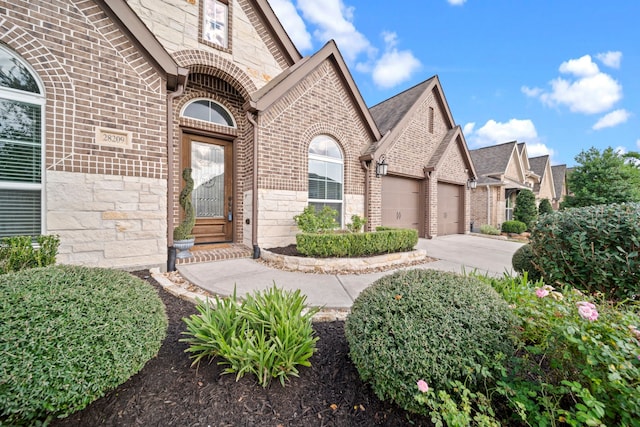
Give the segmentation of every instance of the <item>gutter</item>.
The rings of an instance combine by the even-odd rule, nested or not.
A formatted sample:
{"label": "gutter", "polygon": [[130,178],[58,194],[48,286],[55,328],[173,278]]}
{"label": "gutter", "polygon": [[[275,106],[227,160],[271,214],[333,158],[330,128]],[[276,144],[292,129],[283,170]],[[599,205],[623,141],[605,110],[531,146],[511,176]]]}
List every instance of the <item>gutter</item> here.
{"label": "gutter", "polygon": [[248,112],[246,114],[247,119],[253,127],[253,165],[252,188],[252,237],[253,259],[256,259],[260,258],[260,249],[258,245],[258,124],[254,119],[252,113]]}

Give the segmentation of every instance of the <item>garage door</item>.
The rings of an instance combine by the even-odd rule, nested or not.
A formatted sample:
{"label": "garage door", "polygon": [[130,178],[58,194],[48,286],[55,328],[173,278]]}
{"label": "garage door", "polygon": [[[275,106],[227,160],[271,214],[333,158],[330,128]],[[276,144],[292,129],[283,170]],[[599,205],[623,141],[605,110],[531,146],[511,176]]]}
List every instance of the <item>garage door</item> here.
{"label": "garage door", "polygon": [[463,233],[462,226],[464,221],[461,217],[462,209],[461,197],[462,191],[462,186],[444,183],[438,183],[438,235],[443,235]]}
{"label": "garage door", "polygon": [[392,227],[416,229],[422,235],[420,226],[421,222],[420,195],[420,181],[412,179],[389,176],[384,176],[382,179],[382,225]]}

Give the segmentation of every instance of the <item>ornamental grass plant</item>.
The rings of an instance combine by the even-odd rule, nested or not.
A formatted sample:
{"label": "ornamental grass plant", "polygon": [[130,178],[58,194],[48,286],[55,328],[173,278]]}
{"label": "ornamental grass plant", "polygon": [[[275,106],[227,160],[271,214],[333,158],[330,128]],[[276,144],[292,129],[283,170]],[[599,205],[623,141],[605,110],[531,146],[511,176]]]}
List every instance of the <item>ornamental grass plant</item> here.
{"label": "ornamental grass plant", "polygon": [[29,269],[0,275],[0,425],[38,425],[56,418],[62,418],[83,408],[109,390],[121,384],[142,368],[148,360],[156,355],[166,334],[167,322],[164,306],[155,289],[141,279],[122,271],[74,266],[51,266]]}
{"label": "ornamental grass plant", "polygon": [[199,313],[183,319],[188,329],[183,334],[189,336],[181,340],[189,345],[187,350],[196,365],[205,358],[218,358],[218,364],[226,366],[224,373],[234,373],[237,380],[248,373],[256,376],[259,384],[267,388],[272,378],[277,378],[283,387],[290,376],[298,377],[298,366],[310,366],[309,358],[314,354],[317,340],[312,329],[312,317],[319,309],[305,306],[306,296],[299,291],[287,291],[277,288],[275,285],[266,291],[257,291],[247,296],[245,300],[238,302],[235,293],[229,298],[221,298],[216,295],[214,300],[199,301],[196,307]]}

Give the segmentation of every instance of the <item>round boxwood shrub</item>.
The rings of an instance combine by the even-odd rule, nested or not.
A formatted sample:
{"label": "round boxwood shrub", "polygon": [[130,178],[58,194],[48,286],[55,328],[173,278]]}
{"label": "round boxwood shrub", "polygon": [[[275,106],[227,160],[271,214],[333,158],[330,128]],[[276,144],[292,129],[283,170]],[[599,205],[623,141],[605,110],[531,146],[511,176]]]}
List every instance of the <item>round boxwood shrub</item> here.
{"label": "round boxwood shrub", "polygon": [[148,360],[156,355],[166,335],[167,319],[164,306],[155,289],[144,281],[124,271],[61,265],[26,270],[0,275],[0,424],[36,424],[64,417],[83,408],[109,390],[121,384],[143,367]]}
{"label": "round boxwood shrub", "polygon": [[530,244],[525,244],[515,251],[512,257],[512,266],[515,271],[521,274],[527,271],[529,280],[534,282],[540,280],[541,276],[534,262],[534,255],[532,250]]}
{"label": "round boxwood shrub", "polygon": [[472,391],[488,375],[495,374],[495,361],[499,354],[509,355],[514,351],[510,337],[514,327],[514,319],[505,301],[489,286],[477,279],[439,271],[415,269],[397,272],[379,279],[358,296],[346,321],[345,333],[350,349],[350,356],[363,381],[368,382],[378,397],[383,400],[389,399],[410,412],[426,413],[427,408],[413,399],[417,392],[416,382],[423,378],[434,390],[450,390],[450,381],[457,380],[464,381]]}

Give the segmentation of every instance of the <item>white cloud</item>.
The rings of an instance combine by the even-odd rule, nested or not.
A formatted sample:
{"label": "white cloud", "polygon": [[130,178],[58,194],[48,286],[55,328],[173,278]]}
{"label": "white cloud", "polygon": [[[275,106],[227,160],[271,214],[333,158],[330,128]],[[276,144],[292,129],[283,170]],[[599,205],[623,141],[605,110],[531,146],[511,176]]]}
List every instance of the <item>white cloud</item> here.
{"label": "white cloud", "polygon": [[639,138],[636,142],[636,146],[637,146],[639,150],[640,148],[640,140]]}
{"label": "white cloud", "polygon": [[551,157],[555,156],[555,151],[547,146],[543,143],[531,143],[527,142],[526,146],[527,150],[528,157],[536,157],[545,155],[549,155]]}
{"label": "white cloud", "polygon": [[[475,122],[471,122],[466,124],[465,124],[463,128],[463,134],[466,135],[470,135],[473,133],[475,126]],[[640,140],[639,141],[640,143]]]}
{"label": "white cloud", "polygon": [[521,142],[534,143],[538,142],[538,134],[532,121],[528,119],[523,120],[517,119],[512,119],[505,123],[501,123],[491,119],[487,121],[484,125],[475,131],[471,128],[472,132],[465,133],[466,138],[471,141],[473,146],[478,147],[488,146],[516,140]]}
{"label": "white cloud", "polygon": [[420,61],[408,50],[399,51],[396,47],[397,43],[397,34],[390,32],[383,32],[383,37],[386,45],[384,54],[376,61],[373,68],[372,77],[374,82],[378,87],[385,88],[390,88],[409,79],[415,71],[421,67]]}
{"label": "white cloud", "polygon": [[298,13],[294,5],[291,0],[269,0],[270,5],[295,45],[301,51],[307,51],[312,49],[313,45],[311,35],[307,30],[306,26],[302,18]]}
{"label": "white cloud", "polygon": [[599,73],[599,69],[597,65],[592,60],[591,55],[586,55],[582,57],[577,59],[571,59],[562,63],[559,68],[559,72],[567,74],[573,74],[580,77],[586,77],[595,75]]}
{"label": "white cloud", "polygon": [[622,52],[616,51],[608,51],[608,52],[596,54],[596,58],[598,59],[606,66],[616,69],[620,68],[622,57]]}
{"label": "white cloud", "polygon": [[632,114],[624,109],[619,109],[609,113],[602,117],[593,125],[592,130],[599,130],[604,128],[613,127],[626,122],[631,115]]}
{"label": "white cloud", "polygon": [[297,0],[297,6],[302,12],[304,18],[318,28],[313,33],[315,38],[325,42],[331,39],[335,40],[341,52],[344,56],[347,62],[353,62],[360,54],[365,53],[371,55],[375,53],[375,49],[366,37],[356,29],[352,21],[353,19],[354,8],[345,6],[341,0],[326,0],[320,2],[316,0]]}
{"label": "white cloud", "polygon": [[559,72],[575,76],[567,78],[559,77],[551,81],[551,91],[547,92],[541,89],[523,86],[521,90],[528,96],[538,98],[545,104],[552,107],[557,106],[567,106],[570,111],[585,114],[597,114],[611,109],[622,97],[622,86],[608,74],[601,72],[590,56],[586,55],[580,58],[563,62],[559,68]]}
{"label": "white cloud", "polygon": [[447,0],[447,2],[451,5],[455,6],[459,6],[463,5],[466,1],[467,0]]}
{"label": "white cloud", "polygon": [[625,146],[619,146],[614,149],[614,152],[621,156],[622,155],[626,154],[628,152]]}

